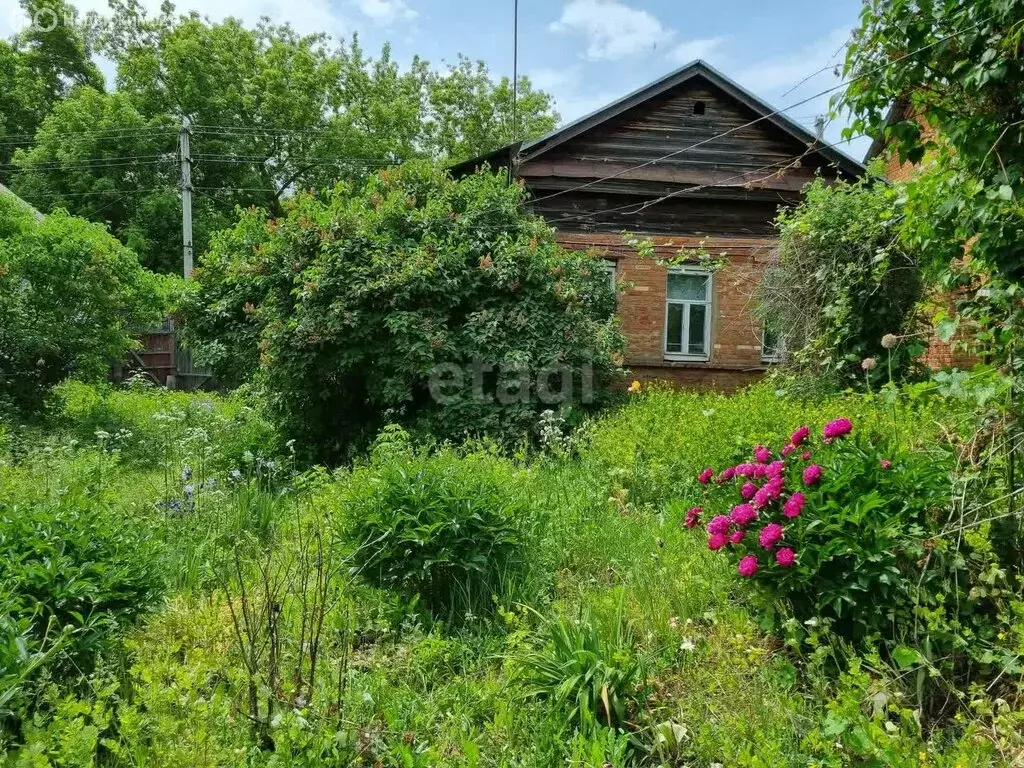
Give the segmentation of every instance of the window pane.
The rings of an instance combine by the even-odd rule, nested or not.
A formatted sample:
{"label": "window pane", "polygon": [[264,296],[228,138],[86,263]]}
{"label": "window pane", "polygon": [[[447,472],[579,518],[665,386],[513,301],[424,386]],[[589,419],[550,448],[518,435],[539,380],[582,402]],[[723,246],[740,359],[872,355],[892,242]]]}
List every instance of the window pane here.
{"label": "window pane", "polygon": [[690,306],[690,311],[688,341],[688,353],[695,355],[702,355],[706,354],[705,343],[705,327],[707,320],[707,305],[701,304],[694,304]]}
{"label": "window pane", "polygon": [[668,299],[673,300],[706,301],[708,275],[686,274],[668,274]]}
{"label": "window pane", "polygon": [[684,306],[676,304],[669,304],[667,308],[668,315],[666,349],[667,353],[682,353],[683,323]]}
{"label": "window pane", "polygon": [[776,358],[779,354],[779,338],[777,333],[771,325],[766,323],[764,327],[762,354],[763,358]]}

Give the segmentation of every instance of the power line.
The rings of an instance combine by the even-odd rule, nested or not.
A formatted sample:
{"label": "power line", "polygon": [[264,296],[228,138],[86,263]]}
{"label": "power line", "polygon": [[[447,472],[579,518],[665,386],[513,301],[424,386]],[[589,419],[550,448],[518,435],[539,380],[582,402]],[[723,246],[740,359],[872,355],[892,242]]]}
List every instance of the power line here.
{"label": "power line", "polygon": [[781,114],[794,108],[810,102],[841,88],[848,86],[874,72],[918,54],[955,36],[971,30],[987,23],[987,19],[962,30],[957,31],[892,60],[886,64],[812,95],[781,109],[777,109],[748,122],[678,150],[634,166],[620,170],[613,174],[564,190],[559,191],[545,197],[536,199],[534,203],[593,186],[598,184],[650,166],[692,150]]}
{"label": "power line", "polygon": [[[33,135],[24,134],[19,137],[0,134],[0,138],[6,141],[0,141],[0,146],[37,145],[40,139],[61,138],[92,138],[96,139],[105,138],[115,139],[132,138],[143,136],[156,136],[164,133],[171,134],[177,129],[156,127],[148,128],[136,128],[86,130],[82,131],[62,133],[46,133],[38,132]],[[20,140],[8,140],[6,139],[18,138]]]}

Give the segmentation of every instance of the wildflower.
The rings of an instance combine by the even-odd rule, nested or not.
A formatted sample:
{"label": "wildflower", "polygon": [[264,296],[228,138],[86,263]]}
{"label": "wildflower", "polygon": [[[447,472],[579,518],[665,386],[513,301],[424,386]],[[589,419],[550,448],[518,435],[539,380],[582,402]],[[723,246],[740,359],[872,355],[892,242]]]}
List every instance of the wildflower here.
{"label": "wildflower", "polygon": [[802,492],[798,491],[792,494],[783,506],[783,515],[788,518],[797,518],[802,512],[806,499]]}
{"label": "wildflower", "polygon": [[748,480],[741,488],[740,492],[741,498],[745,501],[751,500],[759,490],[758,486],[754,483]]}
{"label": "wildflower", "polygon": [[804,461],[808,461],[812,458],[812,454],[811,451],[806,451],[801,455],[801,459]]}
{"label": "wildflower", "polygon": [[706,527],[709,534],[714,535],[718,534],[725,535],[731,526],[732,520],[728,517],[724,515],[718,515],[710,520]]}
{"label": "wildflower", "polygon": [[776,551],[775,556],[776,563],[781,567],[786,568],[791,567],[795,562],[795,553],[790,547],[782,547]]}
{"label": "wildflower", "polygon": [[892,467],[892,462],[887,459],[882,459],[880,463],[883,470],[890,470]]}
{"label": "wildflower", "polygon": [[231,480],[237,482],[242,479],[242,474],[239,469],[235,468],[230,471],[229,476]]}
{"label": "wildflower", "polygon": [[190,484],[184,487],[183,491],[186,498],[191,498],[194,494],[194,486]]}
{"label": "wildflower", "polygon": [[642,383],[638,380],[634,380],[630,385],[628,389],[629,393],[635,394],[641,392],[642,388]]}
{"label": "wildflower", "polygon": [[882,336],[881,343],[884,349],[891,349],[898,345],[898,339],[893,333],[889,333]]}
{"label": "wildflower", "polygon": [[786,457],[795,450],[795,446],[790,443],[783,447],[780,454],[784,457]]}
{"label": "wildflower", "polygon": [[714,534],[709,537],[708,544],[708,548],[713,551],[717,551],[728,544],[728,536],[724,533],[720,533],[718,534]]}
{"label": "wildflower", "polygon": [[754,576],[757,572],[759,568],[758,562],[756,556],[752,555],[747,555],[740,560],[737,570],[740,575],[746,578]]}
{"label": "wildflower", "polygon": [[783,527],[777,523],[770,523],[761,530],[759,536],[759,543],[762,548],[767,549],[771,549],[782,539],[784,531]]}
{"label": "wildflower", "polygon": [[206,484],[207,488],[212,489],[215,487],[216,483],[215,478],[211,477],[206,481]]}
{"label": "wildflower", "polygon": [[791,437],[791,442],[793,446],[800,446],[806,441],[810,434],[810,428],[805,425],[796,430]]}
{"label": "wildflower", "polygon": [[873,370],[877,367],[877,361],[873,358],[868,357],[863,359],[861,363],[861,366],[864,371],[869,372]]}
{"label": "wildflower", "polygon": [[696,647],[693,638],[684,638],[680,646],[680,650],[687,651],[693,651]]}
{"label": "wildflower", "polygon": [[182,481],[187,482],[191,479],[192,475],[192,468],[188,465],[184,465],[181,473]]}
{"label": "wildflower", "polygon": [[812,464],[805,468],[803,472],[803,483],[808,486],[817,484],[820,480],[822,476],[823,470],[821,466],[816,464]]}
{"label": "wildflower", "polygon": [[712,468],[707,468],[703,471],[702,471],[698,477],[698,481],[702,484],[707,485],[715,474]]}
{"label": "wildflower", "polygon": [[742,529],[738,529],[729,535],[729,542],[733,544],[738,544],[742,542],[746,534],[746,530]]}
{"label": "wildflower", "polygon": [[687,511],[684,522],[684,526],[688,528],[694,528],[699,522],[699,518],[703,511],[702,507],[694,507]]}
{"label": "wildflower", "polygon": [[771,453],[769,449],[761,445],[757,445],[754,450],[754,457],[757,462],[761,464],[767,464],[771,459]]}
{"label": "wildflower", "polygon": [[738,526],[745,526],[757,518],[757,513],[753,506],[749,504],[741,504],[733,508],[729,519]]}
{"label": "wildflower", "polygon": [[668,623],[669,628],[673,630],[677,630],[680,626],[680,622],[678,616],[673,616],[669,618]]}
{"label": "wildflower", "polygon": [[846,418],[839,418],[825,425],[823,429],[823,438],[828,441],[847,435],[853,430],[852,422]]}

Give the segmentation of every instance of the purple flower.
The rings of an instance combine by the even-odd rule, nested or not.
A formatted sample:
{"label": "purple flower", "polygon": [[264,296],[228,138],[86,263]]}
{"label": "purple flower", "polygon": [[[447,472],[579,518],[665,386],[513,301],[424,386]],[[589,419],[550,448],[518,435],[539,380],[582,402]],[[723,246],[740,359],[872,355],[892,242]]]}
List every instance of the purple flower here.
{"label": "purple flower", "polygon": [[702,484],[707,485],[711,480],[714,475],[714,471],[710,468],[706,468],[706,469],[702,471],[698,477],[698,481]]}
{"label": "purple flower", "polygon": [[719,478],[721,482],[726,482],[732,480],[736,473],[736,467],[727,467],[721,474]]}
{"label": "purple flower", "polygon": [[729,534],[729,542],[733,544],[738,544],[742,542],[747,532],[743,529],[738,529]]}
{"label": "purple flower", "polygon": [[764,446],[759,445],[754,448],[754,457],[757,462],[761,464],[766,464],[771,461],[771,453],[769,449]]}
{"label": "purple flower", "polygon": [[752,506],[757,509],[764,509],[771,501],[768,488],[766,486],[759,489],[753,498],[752,502]]}
{"label": "purple flower", "polygon": [[753,466],[753,477],[758,479],[763,478],[766,476],[767,469],[766,465],[762,464],[757,464]]}
{"label": "purple flower", "polygon": [[771,549],[782,539],[784,531],[783,527],[777,523],[770,523],[761,530],[759,536],[759,543],[762,548],[767,549]]}
{"label": "purple flower", "polygon": [[685,517],[684,526],[688,528],[694,528],[699,522],[699,518],[703,511],[702,507],[695,507],[688,510]]}
{"label": "purple flower", "polygon": [[790,443],[783,447],[780,454],[784,457],[786,457],[795,450],[795,446]]}
{"label": "purple flower", "polygon": [[795,553],[790,547],[784,547],[777,550],[775,554],[776,563],[781,567],[786,568],[791,567],[795,562]]}
{"label": "purple flower", "polygon": [[890,470],[892,467],[892,462],[887,459],[882,459],[880,463],[883,470]]}
{"label": "purple flower", "polygon": [[740,560],[737,568],[739,575],[748,578],[753,576],[757,573],[759,566],[756,556],[752,555],[747,555]]}
{"label": "purple flower", "polygon": [[823,438],[827,441],[831,441],[837,438],[842,437],[850,433],[853,429],[852,422],[846,418],[839,418],[825,425],[823,429]]}
{"label": "purple flower", "polygon": [[822,467],[816,464],[812,464],[805,468],[803,472],[803,481],[805,485],[811,486],[817,484],[821,479],[823,472]]}
{"label": "purple flower", "polygon": [[724,515],[719,515],[712,518],[708,523],[706,527],[709,534],[714,535],[719,534],[726,535],[733,521],[728,517]]}
{"label": "purple flower", "polygon": [[791,442],[793,446],[799,446],[806,441],[810,434],[810,428],[807,426],[802,426],[795,431],[791,437]]}
{"label": "purple flower", "polygon": [[801,459],[804,461],[808,461],[812,458],[812,454],[811,451],[806,451],[801,455]]}
{"label": "purple flower", "polygon": [[783,507],[783,515],[788,518],[797,518],[802,512],[806,499],[802,492],[797,491],[793,493],[785,503]]}
{"label": "purple flower", "polygon": [[741,498],[746,501],[748,501],[753,498],[759,489],[755,483],[748,481],[741,487],[740,492]]}
{"label": "purple flower", "polygon": [[767,477],[772,478],[781,477],[785,469],[785,463],[780,460],[771,463],[767,466],[766,473]]}
{"label": "purple flower", "polygon": [[733,508],[730,515],[731,522],[739,526],[743,526],[747,525],[757,517],[757,511],[749,504],[742,504]]}

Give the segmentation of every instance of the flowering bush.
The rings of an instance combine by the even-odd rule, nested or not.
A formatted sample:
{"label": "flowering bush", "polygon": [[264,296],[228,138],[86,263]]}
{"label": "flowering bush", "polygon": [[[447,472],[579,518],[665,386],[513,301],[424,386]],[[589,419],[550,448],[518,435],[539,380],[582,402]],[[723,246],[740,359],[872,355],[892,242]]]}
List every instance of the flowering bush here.
{"label": "flowering bush", "polygon": [[939,448],[933,453],[902,451],[882,436],[859,434],[850,419],[839,418],[823,426],[819,445],[813,444],[810,428],[802,425],[778,451],[759,445],[752,449],[753,458],[719,470],[707,467],[698,478],[704,499],[687,513],[682,525],[695,529],[702,525],[710,549],[736,560],[739,575],[756,583],[770,600],[786,602],[799,622],[826,620],[843,638],[860,641],[881,636],[898,639],[914,621],[917,609],[942,600],[927,590],[928,584],[942,576],[940,567],[928,563],[939,532],[937,511],[948,498],[951,466],[949,453]]}

